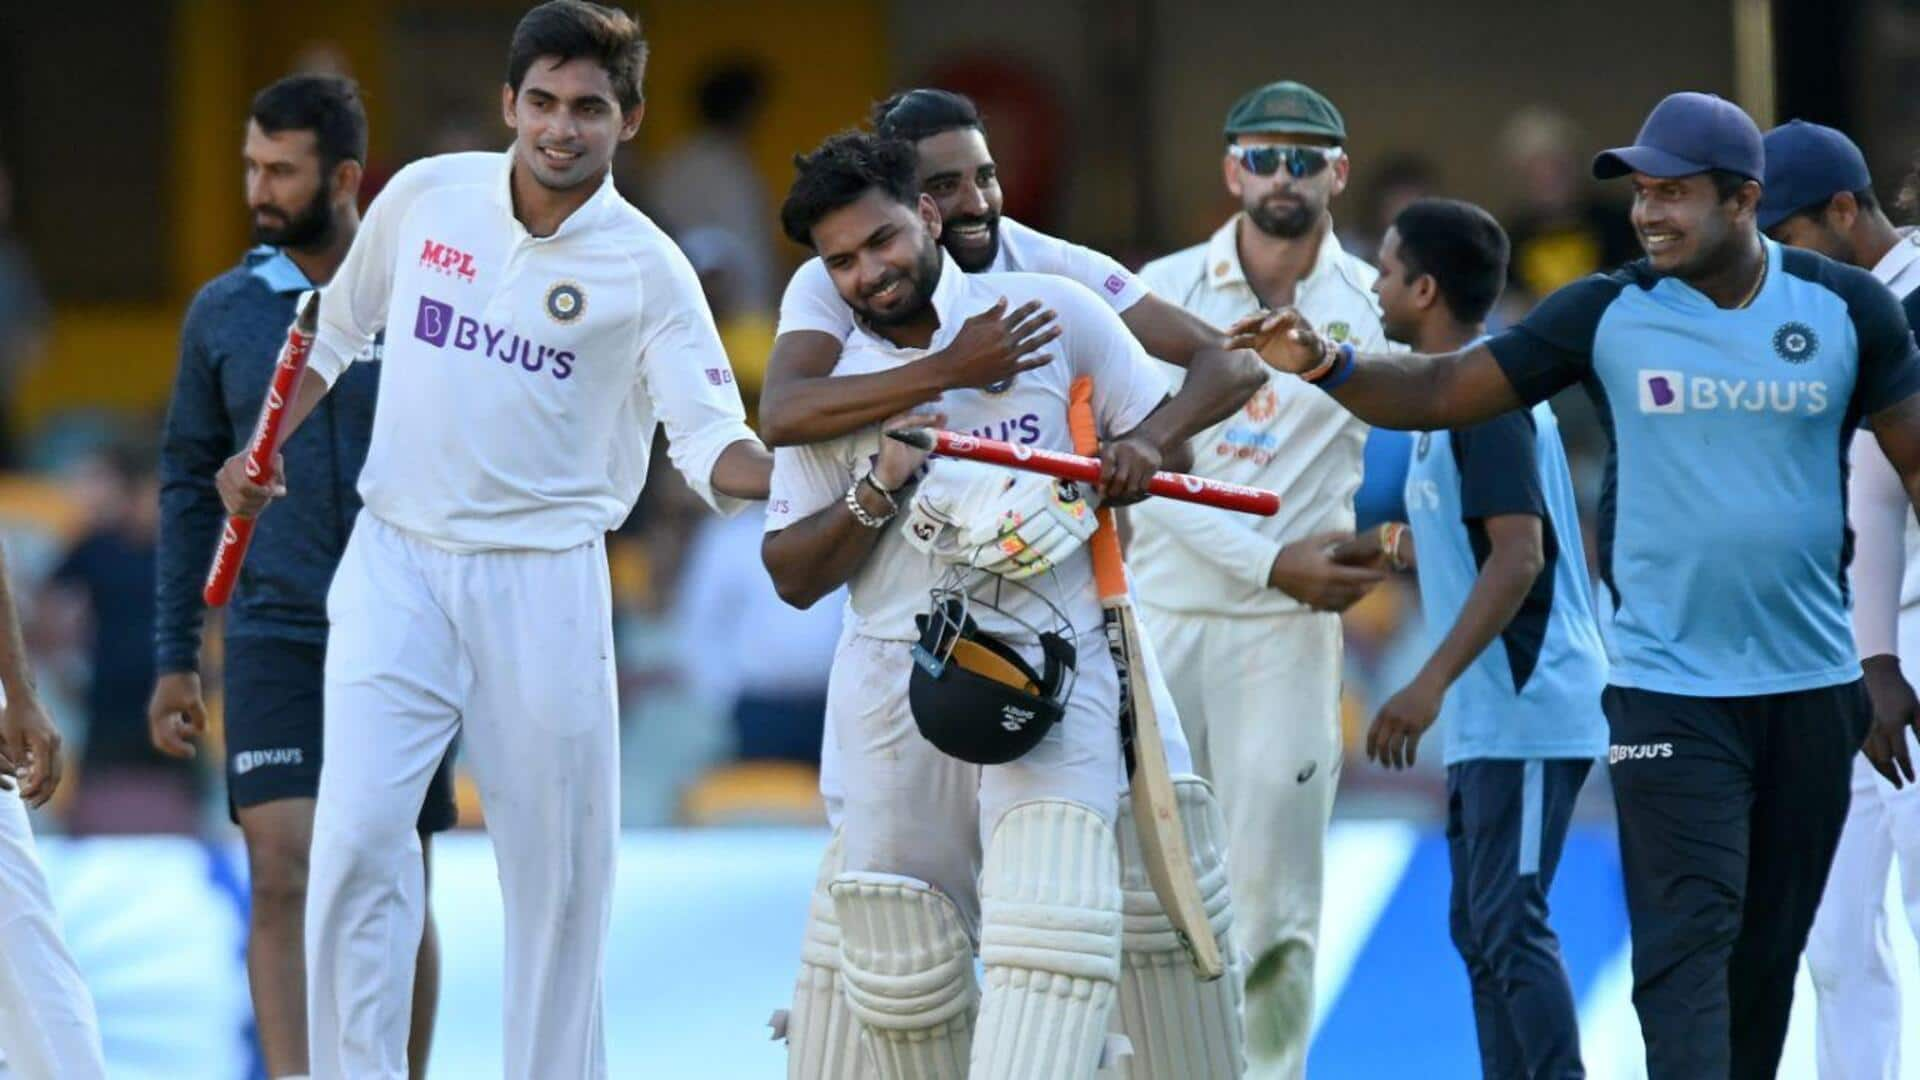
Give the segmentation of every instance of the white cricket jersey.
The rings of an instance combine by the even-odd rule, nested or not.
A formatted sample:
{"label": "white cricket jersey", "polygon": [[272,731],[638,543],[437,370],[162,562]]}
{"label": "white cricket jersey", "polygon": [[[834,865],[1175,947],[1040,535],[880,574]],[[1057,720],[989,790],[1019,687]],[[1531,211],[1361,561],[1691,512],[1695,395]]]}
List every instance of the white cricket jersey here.
{"label": "white cricket jersey", "polygon": [[[1126,267],[1103,253],[1036,231],[1010,218],[1000,218],[998,252],[986,272],[1022,272],[1057,275],[1078,282],[1107,302],[1114,312],[1124,312],[1149,293],[1147,287]],[[804,263],[792,276],[782,297],[777,334],[807,329],[822,332],[845,342],[856,328],[853,313],[841,298],[825,266],[817,256]],[[1009,309],[1019,305],[1010,301]]]}
{"label": "white cricket jersey", "polygon": [[[1920,611],[1920,528],[1906,488],[1870,429],[1863,427],[1853,436],[1848,496],[1848,518],[1856,539],[1850,572],[1855,638],[1861,656],[1912,653],[1914,642],[1901,651],[1898,625],[1902,612]],[[1912,319],[1920,293],[1920,232],[1903,229],[1901,238],[1870,271],[1903,303]]]}
{"label": "white cricket jersey", "polygon": [[[1067,451],[1074,449],[1068,422],[1069,387],[1078,375],[1092,376],[1096,425],[1103,434],[1129,432],[1167,396],[1168,380],[1112,311],[1078,284],[1053,275],[989,272],[968,276],[946,255],[932,299],[940,324],[927,350],[899,348],[861,326],[850,337],[838,363],[840,374],[870,373],[902,366],[948,344],[967,318],[987,309],[1004,295],[1013,307],[1036,298],[1057,312],[1062,335],[1050,348],[1060,359],[1019,375],[1000,393],[974,389],[951,390],[922,408],[945,413],[949,429],[1028,446]],[[850,581],[846,623],[849,632],[887,640],[916,640],[914,617],[930,610],[930,591],[950,565],[911,546],[901,534],[903,515],[883,526],[884,534]],[[880,449],[880,427],[875,425],[824,443],[776,449],[766,528],[773,533],[841,502],[851,484],[871,469]],[[1099,628],[1102,618],[1085,547],[1068,556],[1054,572],[1026,582],[1062,608],[1078,634]],[[1047,627],[1051,620],[1039,600],[1010,585],[994,601],[1035,626]],[[974,616],[984,629],[1018,638],[1027,637],[1012,623],[976,608]],[[937,470],[943,463],[935,458],[926,467]]]}
{"label": "white cricket jersey", "polygon": [[[1196,474],[1276,491],[1282,498],[1278,515],[1262,518],[1164,499],[1148,499],[1128,510],[1134,533],[1130,556],[1137,591],[1147,602],[1166,610],[1210,614],[1261,615],[1308,610],[1303,603],[1266,585],[1271,564],[1283,545],[1321,531],[1353,529],[1353,498],[1360,485],[1367,426],[1324,392],[1292,375],[1270,372],[1266,384],[1234,414],[1193,439]],[[1221,328],[1265,308],[1245,277],[1236,244],[1241,215],[1234,215],[1204,243],[1147,264],[1140,274],[1152,292]],[[1362,351],[1383,352],[1387,347],[1371,287],[1378,271],[1343,250],[1329,227],[1310,271],[1298,282],[1294,303],[1319,330]]]}
{"label": "white cricket jersey", "polygon": [[642,488],[656,424],[665,422],[671,459],[695,492],[717,509],[732,511],[743,505],[713,491],[710,474],[724,448],[754,439],[696,273],[665,234],[617,193],[610,178],[549,237],[532,237],[514,215],[509,185],[511,153],[459,153],[425,159],[400,170],[375,200],[340,270],[321,294],[320,327],[308,364],[330,383],[378,331],[388,328],[373,435],[358,488],[369,511],[405,531],[453,551],[571,548],[599,537],[625,519]]}

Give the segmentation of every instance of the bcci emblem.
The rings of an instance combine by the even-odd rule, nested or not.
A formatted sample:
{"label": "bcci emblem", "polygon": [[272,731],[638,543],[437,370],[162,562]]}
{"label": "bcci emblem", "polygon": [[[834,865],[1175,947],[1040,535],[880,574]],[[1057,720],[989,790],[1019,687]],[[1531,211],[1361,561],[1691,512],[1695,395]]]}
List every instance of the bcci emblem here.
{"label": "bcci emblem", "polygon": [[580,286],[571,282],[560,282],[551,287],[545,297],[545,309],[548,315],[557,322],[567,324],[576,321],[585,310],[585,296]]}
{"label": "bcci emblem", "polygon": [[1782,359],[1790,363],[1797,364],[1806,362],[1814,356],[1819,346],[1819,338],[1807,324],[1795,321],[1786,323],[1777,329],[1772,338],[1773,348]]}
{"label": "bcci emblem", "polygon": [[1421,432],[1417,438],[1415,450],[1417,460],[1425,460],[1430,448],[1431,432]]}
{"label": "bcci emblem", "polygon": [[1014,381],[1012,377],[984,385],[982,389],[986,394],[996,396],[1006,393],[1011,387]]}
{"label": "bcci emblem", "polygon": [[1326,335],[1337,343],[1347,343],[1352,341],[1352,331],[1349,323],[1342,321],[1329,322],[1325,329]]}

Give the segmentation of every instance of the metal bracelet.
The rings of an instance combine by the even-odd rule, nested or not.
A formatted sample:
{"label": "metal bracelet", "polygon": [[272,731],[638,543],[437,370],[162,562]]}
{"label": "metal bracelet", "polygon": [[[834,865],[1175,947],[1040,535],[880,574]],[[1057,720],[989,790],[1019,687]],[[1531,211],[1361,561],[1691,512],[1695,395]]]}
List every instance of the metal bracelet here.
{"label": "metal bracelet", "polygon": [[850,513],[861,526],[872,529],[880,528],[895,515],[891,510],[886,515],[877,517],[866,510],[860,503],[858,497],[859,480],[847,489],[843,500]]}

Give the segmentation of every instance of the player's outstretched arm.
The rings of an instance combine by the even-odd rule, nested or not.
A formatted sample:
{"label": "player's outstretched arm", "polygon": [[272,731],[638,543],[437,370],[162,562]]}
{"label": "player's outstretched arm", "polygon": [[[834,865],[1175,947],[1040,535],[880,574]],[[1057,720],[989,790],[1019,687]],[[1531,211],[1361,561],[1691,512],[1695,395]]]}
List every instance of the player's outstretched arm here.
{"label": "player's outstretched arm", "polygon": [[1369,729],[1366,746],[1368,758],[1394,770],[1415,764],[1418,742],[1434,723],[1446,691],[1513,619],[1545,565],[1542,518],[1529,513],[1495,515],[1484,519],[1491,550],[1456,620],[1415,678],[1384,704]]}
{"label": "player's outstretched arm", "polygon": [[1289,309],[1243,320],[1228,331],[1232,346],[1253,349],[1273,368],[1325,383],[1332,395],[1355,415],[1376,426],[1403,430],[1437,430],[1477,424],[1525,404],[1485,343],[1449,354],[1394,353],[1357,355],[1348,360],[1336,344],[1317,332],[1297,310]]}
{"label": "player's outstretched arm", "polygon": [[[811,515],[766,535],[762,545],[763,561],[784,603],[805,610],[851,579],[865,561],[899,508],[900,493],[914,477],[928,453],[895,440],[883,438],[872,470],[847,490],[859,509],[858,513],[844,498],[833,501]],[[941,426],[945,418],[936,414],[906,414],[888,422],[887,428]],[[772,512],[781,512],[783,496],[775,499]],[[806,454],[806,450],[786,449],[783,454]]]}
{"label": "player's outstretched arm", "polygon": [[1042,350],[1059,335],[1054,314],[1033,301],[1009,312],[1005,300],[968,319],[949,345],[919,360],[884,372],[845,376],[833,375],[843,343],[828,334],[814,330],[795,330],[779,335],[770,358],[760,404],[761,435],[771,447],[803,445],[835,438],[931,402],[947,389],[987,386],[1048,363],[1054,356]]}
{"label": "player's outstretched arm", "polygon": [[30,670],[3,549],[0,549],[0,686],[6,694],[5,712],[0,712],[0,763],[6,770],[0,777],[0,786],[17,786],[22,799],[32,806],[43,806],[52,796],[61,780],[61,737],[40,704]]}

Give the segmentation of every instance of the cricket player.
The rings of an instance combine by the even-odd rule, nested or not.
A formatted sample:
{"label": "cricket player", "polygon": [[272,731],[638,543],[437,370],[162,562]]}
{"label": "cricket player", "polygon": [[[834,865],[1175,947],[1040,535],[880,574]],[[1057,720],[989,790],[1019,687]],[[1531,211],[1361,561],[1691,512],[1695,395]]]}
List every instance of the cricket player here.
{"label": "cricket player", "polygon": [[[1892,861],[1900,861],[1909,924],[1920,933],[1920,788],[1912,787],[1911,731],[1920,715],[1909,680],[1920,670],[1920,531],[1898,474],[1868,431],[1852,435],[1848,510],[1856,542],[1852,581],[1855,638],[1877,720],[1869,737],[1883,763],[1895,763],[1882,783],[1866,753],[1853,759],[1850,807],[1807,944],[1807,958],[1817,996],[1817,1061],[1824,1080],[1857,1080],[1901,1075],[1901,992],[1887,935],[1885,892]],[[1898,232],[1882,211],[1862,152],[1843,132],[1797,119],[1765,135],[1766,175],[1757,224],[1774,239],[1869,271],[1900,299],[1911,326],[1920,326],[1920,236]]]}
{"label": "cricket player", "polygon": [[[874,107],[873,130],[914,145],[917,182],[941,213],[940,244],[962,270],[1047,272],[1079,282],[1109,305],[1144,346],[1220,386],[1218,399],[1234,409],[1267,379],[1264,368],[1249,354],[1225,351],[1223,333],[1146,291],[1133,274],[1107,255],[1038,232],[1002,216],[1002,191],[982,120],[971,99],[949,91],[924,87],[894,95]],[[1031,302],[1009,313],[982,312],[960,328],[948,345],[910,363],[869,374],[833,374],[842,348],[855,329],[855,314],[818,258],[803,264],[787,288],[761,412],[770,441],[822,442],[902,410],[922,406],[945,388],[988,386],[1050,361],[1054,314]],[[1137,832],[1122,822],[1121,856],[1129,909],[1117,1027],[1132,1043],[1133,1055],[1115,1066],[1117,1076],[1238,1075],[1242,1056],[1237,979],[1202,982],[1195,977],[1141,866]],[[846,1074],[861,1067],[838,983],[838,933],[828,889],[837,870],[838,845],[831,843],[817,880],[791,1014],[775,1023],[789,1038],[789,1074],[797,1079]],[[1192,847],[1216,933],[1224,939],[1233,918],[1212,792],[1193,772],[1184,738],[1148,643],[1147,684],[1161,705],[1161,732],[1189,829],[1200,830]],[[821,789],[831,823],[838,825],[843,797],[837,742],[829,728],[822,749]],[[1032,442],[1038,432],[1018,427],[977,432],[1014,442]],[[1221,951],[1237,972],[1237,955],[1228,943]],[[1122,819],[1132,811],[1122,799]]]}
{"label": "cricket player", "polygon": [[[646,42],[626,13],[580,0],[553,0],[529,11],[513,33],[501,108],[516,137],[508,152],[453,154],[414,162],[385,187],[320,301],[320,329],[287,422],[298,424],[381,329],[389,329],[371,443],[358,488],[365,504],[329,593],[325,753],[315,817],[306,929],[311,1066],[315,1078],[404,1076],[409,992],[425,901],[416,821],[433,772],[458,731],[486,808],[506,909],[504,1075],[517,1079],[606,1077],[600,988],[618,828],[616,694],[605,534],[628,514],[644,481],[655,424],[665,422],[673,460],[693,490],[715,507],[765,495],[770,458],[752,435],[694,271],[663,233],[615,192],[609,172],[614,148],[638,131]],[[247,482],[239,456],[221,469],[220,488],[231,511],[254,514],[274,492]]]}
{"label": "cricket player", "polygon": [[[1251,959],[1245,975],[1245,1021],[1250,1076],[1295,1077],[1302,1075],[1312,1026],[1314,960],[1320,921],[1324,843],[1341,761],[1339,718],[1342,647],[1340,613],[1383,578],[1378,567],[1340,565],[1329,551],[1352,533],[1367,427],[1323,396],[1277,373],[1239,411],[1202,434],[1194,445],[1196,473],[1280,492],[1280,514],[1255,520],[1209,508],[1152,500],[1129,511],[1142,623],[1161,653],[1199,773],[1212,781],[1225,813],[1237,942]],[[1253,90],[1231,106],[1225,124],[1224,181],[1243,207],[1204,243],[1146,265],[1141,276],[1149,288],[1217,326],[1267,308],[1297,305],[1342,339],[1376,351],[1385,347],[1373,294],[1374,268],[1341,250],[1328,207],[1349,178],[1344,119],[1326,97],[1297,82],[1278,82]]]}
{"label": "cricket player", "polygon": [[103,1080],[106,1076],[95,1006],[62,937],[45,876],[38,861],[27,807],[41,808],[53,795],[62,777],[61,738],[39,701],[23,641],[4,552],[0,552],[0,933],[0,1069],[27,1080]]}
{"label": "cricket player", "polygon": [[[1114,823],[1121,784],[1117,674],[1104,644],[1084,539],[1091,534],[1090,494],[1049,480],[905,454],[874,425],[835,440],[777,451],[764,557],[783,598],[804,607],[848,583],[850,612],[829,688],[829,713],[843,768],[842,868],[829,885],[840,935],[840,975],[870,1070],[880,1077],[1090,1077],[1099,1063],[1119,975],[1122,901]],[[1112,311],[1084,288],[1050,274],[964,274],[939,245],[940,213],[915,182],[915,149],[906,142],[849,132],[803,157],[781,216],[788,235],[814,249],[859,322],[838,363],[848,375],[901,367],[948,345],[973,316],[1036,299],[1059,315],[1055,361],[988,388],[951,390],[895,424],[943,422],[958,429],[1033,428],[1036,447],[1071,447],[1066,411],[1069,383],[1091,375],[1111,498],[1136,497],[1164,456],[1222,407],[1198,381],[1169,401],[1164,378]],[[978,628],[999,637],[995,650],[1048,675],[1032,680],[1064,714],[1022,757],[951,756],[933,744],[914,673],[926,668],[927,595],[953,594],[947,565],[978,566],[986,575],[959,578],[982,606]],[[974,1018],[973,941],[978,940],[987,982]],[[1001,730],[991,711],[962,718],[983,740]],[[1051,691],[1062,652],[1073,672],[1070,691]],[[1008,731],[1031,721],[1003,712]]]}
{"label": "cricket player", "polygon": [[1754,222],[1764,173],[1761,133],[1738,107],[1711,94],[1675,93],[1653,109],[1633,145],[1598,155],[1595,176],[1633,178],[1633,219],[1647,258],[1561,288],[1512,329],[1451,353],[1364,356],[1321,335],[1295,310],[1250,320],[1239,337],[1376,425],[1432,430],[1477,424],[1579,382],[1589,389],[1612,437],[1599,530],[1610,674],[1603,698],[1633,946],[1634,994],[1652,1079],[1774,1076],[1785,1035],[1795,971],[1847,812],[1852,758],[1867,730],[1870,710],[1847,613],[1844,445],[1864,417],[1911,497],[1920,494],[1920,357],[1898,300],[1868,272],[1764,239]]}
{"label": "cricket player", "polygon": [[[148,711],[155,748],[177,757],[192,756],[206,724],[198,664],[203,613],[201,591],[223,521],[214,474],[249,441],[300,293],[330,280],[360,229],[356,196],[366,152],[367,126],[357,87],[345,78],[297,74],[261,90],[252,103],[245,137],[246,191],[257,247],[236,267],[204,286],[189,309],[161,453],[161,515],[156,610],[156,684]],[[308,859],[322,756],[322,699],[327,627],[326,593],[361,503],[355,487],[371,433],[379,367],[356,364],[316,408],[314,422],[284,446],[291,495],[257,531],[224,624],[226,767],[230,814],[241,830],[249,857],[248,975],[263,1063],[271,1078],[307,1072],[304,936]],[[430,913],[419,947],[408,1057],[411,1075],[424,1077],[438,993],[439,953]],[[456,819],[449,761],[436,768],[417,822],[424,861],[433,832],[451,828]]]}
{"label": "cricket player", "polygon": [[[1546,402],[1471,426],[1419,434],[1404,487],[1409,527],[1382,525],[1383,556],[1396,568],[1418,563],[1421,604],[1434,650],[1415,678],[1380,707],[1367,736],[1367,755],[1388,768],[1410,767],[1436,718],[1443,724],[1448,795],[1447,835],[1452,871],[1450,927],[1470,977],[1483,1076],[1491,1077],[1583,1077],[1576,1003],[1548,915],[1548,895],[1580,788],[1607,740],[1599,699],[1606,677],[1604,650],[1594,612],[1577,506],[1554,412]],[[1484,322],[1506,280],[1510,243],[1497,222],[1480,207],[1450,200],[1420,199],[1403,208],[1382,241],[1377,291],[1386,335],[1423,353],[1453,352],[1484,336]]]}

